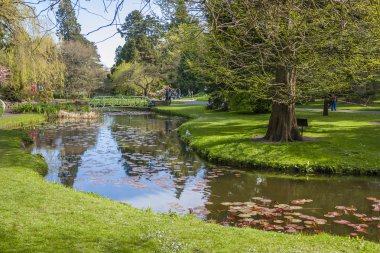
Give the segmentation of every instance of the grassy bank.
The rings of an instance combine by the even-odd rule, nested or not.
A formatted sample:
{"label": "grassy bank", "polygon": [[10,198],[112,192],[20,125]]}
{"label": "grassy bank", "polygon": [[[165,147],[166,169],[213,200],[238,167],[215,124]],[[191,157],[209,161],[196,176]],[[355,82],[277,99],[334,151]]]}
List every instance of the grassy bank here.
{"label": "grassy bank", "polygon": [[[360,174],[380,175],[380,160],[378,146],[380,138],[380,126],[374,122],[380,121],[380,115],[365,114],[331,113],[329,117],[324,117],[318,112],[303,111],[297,113],[297,117],[308,118],[310,126],[306,128],[305,135],[307,142],[281,143],[272,143],[262,142],[260,139],[265,133],[268,122],[269,115],[265,114],[259,115],[253,115],[228,112],[215,112],[205,111],[204,106],[190,105],[163,107],[158,108],[159,111],[179,115],[184,115],[193,119],[183,124],[179,129],[181,134],[190,144],[192,148],[208,159],[214,161],[254,168],[298,171],[305,172]],[[192,134],[189,138],[185,137],[186,129]]]}
{"label": "grassy bank", "polygon": [[8,129],[15,128],[24,127],[42,122],[46,119],[44,115],[36,114],[7,114],[0,117],[0,129]]}
{"label": "grassy bank", "polygon": [[21,149],[23,137],[18,130],[0,130],[0,252],[315,252],[380,252],[380,245],[358,239],[353,239],[322,234],[310,236],[300,235],[290,235],[247,229],[229,228],[218,225],[202,222],[191,216],[180,217],[176,215],[159,215],[147,210],[141,210],[91,194],[81,193],[57,184],[49,183],[36,173],[39,167],[37,163],[31,162],[34,158]]}

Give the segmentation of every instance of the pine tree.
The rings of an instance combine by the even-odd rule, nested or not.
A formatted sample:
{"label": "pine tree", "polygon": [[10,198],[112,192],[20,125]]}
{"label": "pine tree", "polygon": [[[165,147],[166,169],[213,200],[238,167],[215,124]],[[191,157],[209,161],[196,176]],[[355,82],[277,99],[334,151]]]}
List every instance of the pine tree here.
{"label": "pine tree", "polygon": [[59,7],[56,13],[58,26],[58,30],[57,32],[58,36],[62,39],[66,41],[73,40],[83,41],[85,38],[80,34],[81,32],[81,27],[77,20],[76,16],[75,15],[75,11],[72,5],[70,0],[61,0]]}

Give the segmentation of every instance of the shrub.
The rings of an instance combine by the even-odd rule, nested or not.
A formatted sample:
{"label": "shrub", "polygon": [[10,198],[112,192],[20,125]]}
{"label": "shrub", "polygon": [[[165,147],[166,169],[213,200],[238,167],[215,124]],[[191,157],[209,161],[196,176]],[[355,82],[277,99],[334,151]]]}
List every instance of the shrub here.
{"label": "shrub", "polygon": [[228,110],[242,112],[265,113],[270,112],[271,108],[271,100],[267,99],[259,98],[255,97],[252,93],[245,91],[233,91],[229,92],[216,92],[210,95],[208,109],[218,110],[222,110],[224,111]]}

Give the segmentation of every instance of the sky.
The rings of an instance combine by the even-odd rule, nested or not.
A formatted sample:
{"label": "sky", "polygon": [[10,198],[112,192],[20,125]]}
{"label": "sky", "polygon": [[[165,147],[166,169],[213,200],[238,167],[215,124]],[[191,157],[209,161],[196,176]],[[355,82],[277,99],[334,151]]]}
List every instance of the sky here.
{"label": "sky", "polygon": [[[86,36],[91,42],[95,42],[98,49],[98,52],[105,67],[111,68],[114,63],[115,51],[118,46],[124,44],[124,39],[118,34],[114,35],[117,31],[117,27],[121,26],[109,26],[101,29],[88,35],[87,34],[97,29],[110,23],[114,16],[117,0],[105,0],[105,3],[110,5],[109,6],[106,13],[104,5],[102,0],[80,0],[81,8],[77,8],[78,12],[77,17],[82,29],[82,34]],[[120,24],[124,23],[125,18],[132,10],[141,10],[144,15],[149,14],[149,12],[157,10],[157,6],[145,7],[141,0],[125,0],[122,10],[119,13],[119,19],[116,23]],[[48,1],[35,5],[37,13],[42,12],[45,26],[50,28],[55,26],[48,19],[55,21],[54,13],[56,9],[52,11],[44,9],[48,6],[49,1]],[[77,2],[72,0],[73,3]]]}

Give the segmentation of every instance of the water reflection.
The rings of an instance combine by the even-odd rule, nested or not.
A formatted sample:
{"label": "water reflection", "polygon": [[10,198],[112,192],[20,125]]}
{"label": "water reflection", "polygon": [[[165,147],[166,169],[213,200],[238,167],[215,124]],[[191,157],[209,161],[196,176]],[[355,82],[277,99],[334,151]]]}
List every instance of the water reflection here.
{"label": "water reflection", "polygon": [[[268,230],[272,229],[280,232],[293,231],[312,233],[322,231],[347,235],[356,231],[352,227],[332,221],[338,219],[323,217],[329,212],[336,211],[344,213],[339,219],[345,219],[351,224],[367,224],[365,231],[355,232],[373,240],[379,240],[378,220],[376,218],[380,213],[375,211],[367,197],[380,198],[380,181],[376,178],[352,178],[346,177],[320,178],[316,181],[305,178],[296,179],[270,174],[255,173],[207,166],[177,138],[175,129],[181,121],[177,118],[170,118],[158,115],[144,113],[140,115],[134,115],[107,114],[101,119],[93,121],[68,121],[52,123],[31,132],[35,142],[32,152],[43,154],[49,166],[49,172],[45,179],[57,182],[81,191],[94,192],[110,199],[127,203],[140,208],[150,208],[158,212],[194,213],[198,218],[214,220],[225,225],[250,226]],[[338,211],[334,208],[341,205],[357,207],[357,212]],[[290,203],[297,199],[312,199],[312,202],[296,205]],[[363,214],[376,219],[366,222],[354,214]],[[326,220],[325,224],[314,224],[310,217],[320,220]],[[301,209],[291,210],[282,204],[288,204]],[[261,197],[268,202],[261,203]]]}

